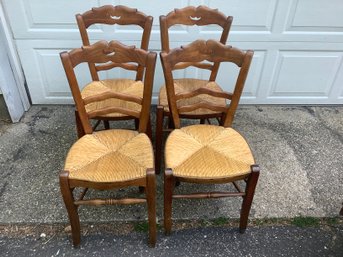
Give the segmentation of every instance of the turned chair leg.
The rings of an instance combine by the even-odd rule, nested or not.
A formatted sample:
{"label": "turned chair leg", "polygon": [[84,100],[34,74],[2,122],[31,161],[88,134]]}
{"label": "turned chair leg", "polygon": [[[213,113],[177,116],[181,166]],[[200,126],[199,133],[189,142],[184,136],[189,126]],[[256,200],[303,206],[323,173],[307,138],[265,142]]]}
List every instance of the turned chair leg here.
{"label": "turned chair leg", "polygon": [[259,166],[257,165],[252,165],[251,167],[251,171],[252,171],[249,177],[246,185],[245,196],[244,195],[242,206],[240,218],[240,224],[239,229],[240,233],[244,233],[246,229],[249,215],[254,195],[255,190],[259,175],[260,171]]}
{"label": "turned chair leg", "polygon": [[160,174],[161,168],[162,149],[163,133],[163,122],[164,118],[163,113],[163,106],[157,106],[156,121],[155,148],[155,166],[156,174]]}
{"label": "turned chair leg", "polygon": [[172,211],[172,198],[174,185],[174,181],[172,173],[172,170],[168,169],[166,171],[165,169],[164,182],[164,224],[165,234],[170,236],[172,224],[172,217],[171,219]]}
{"label": "turned chair leg", "polygon": [[73,191],[69,186],[68,175],[70,174],[66,171],[62,171],[59,176],[60,180],[60,187],[62,195],[68,214],[70,222],[72,234],[72,238],[74,247],[75,247],[79,246],[80,242],[80,223],[78,214],[77,207],[74,203],[74,198],[72,192]]}
{"label": "turned chair leg", "polygon": [[150,169],[151,170],[147,170],[147,177],[146,196],[148,208],[148,213],[149,233],[149,246],[151,247],[155,247],[156,241],[157,228],[156,227],[156,182],[155,171]]}

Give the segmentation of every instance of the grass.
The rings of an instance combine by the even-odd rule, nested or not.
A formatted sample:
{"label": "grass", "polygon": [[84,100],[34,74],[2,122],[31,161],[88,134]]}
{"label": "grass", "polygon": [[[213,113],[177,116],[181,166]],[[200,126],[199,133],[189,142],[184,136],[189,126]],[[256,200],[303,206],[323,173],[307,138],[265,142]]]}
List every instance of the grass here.
{"label": "grass", "polygon": [[[135,223],[134,226],[134,231],[139,232],[148,232],[149,228],[148,222],[138,222],[140,223]],[[157,230],[160,230],[161,229],[161,225],[159,224],[157,224]]]}
{"label": "grass", "polygon": [[308,217],[298,216],[300,217],[296,217],[291,220],[291,224],[301,228],[308,227],[318,227],[320,224],[322,219],[313,217]]}

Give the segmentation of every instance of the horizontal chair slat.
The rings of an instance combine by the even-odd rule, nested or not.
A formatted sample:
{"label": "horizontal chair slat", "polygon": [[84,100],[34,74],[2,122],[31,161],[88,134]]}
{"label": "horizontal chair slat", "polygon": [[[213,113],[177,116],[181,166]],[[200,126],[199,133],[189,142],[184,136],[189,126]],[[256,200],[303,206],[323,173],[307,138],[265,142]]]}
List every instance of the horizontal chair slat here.
{"label": "horizontal chair slat", "polygon": [[188,67],[192,66],[202,69],[212,70],[213,66],[214,65],[206,63],[192,62],[183,62],[176,64],[174,67],[175,70],[180,69],[184,69]]}
{"label": "horizontal chair slat", "polygon": [[179,112],[181,113],[186,112],[190,112],[201,108],[208,109],[214,111],[221,112],[225,112],[227,111],[227,107],[219,106],[221,105],[216,105],[211,103],[207,103],[201,102],[202,103],[198,103],[184,106],[180,107],[178,107]]}
{"label": "horizontal chair slat", "polygon": [[115,112],[138,118],[140,117],[140,112],[127,109],[128,108],[114,107],[107,107],[109,108],[104,108],[89,112],[87,114],[89,118],[94,118],[101,115],[105,115],[110,113],[114,113]]}
{"label": "horizontal chair slat", "polygon": [[216,91],[208,88],[207,88],[202,87],[195,90],[188,92],[180,93],[176,94],[176,100],[193,97],[201,94],[205,94],[216,97],[223,98],[231,100],[232,98],[232,94],[225,92]]}
{"label": "horizontal chair slat", "polygon": [[108,63],[110,64],[105,64],[96,66],[96,70],[99,71],[108,70],[110,69],[119,67],[124,69],[133,71],[137,71],[138,67],[138,65],[131,64],[125,63]]}
{"label": "horizontal chair slat", "polygon": [[142,103],[142,98],[140,97],[132,96],[117,92],[109,91],[103,93],[87,97],[83,99],[85,105],[89,104],[94,102],[101,101],[111,98],[114,98],[127,101],[133,102],[141,105]]}

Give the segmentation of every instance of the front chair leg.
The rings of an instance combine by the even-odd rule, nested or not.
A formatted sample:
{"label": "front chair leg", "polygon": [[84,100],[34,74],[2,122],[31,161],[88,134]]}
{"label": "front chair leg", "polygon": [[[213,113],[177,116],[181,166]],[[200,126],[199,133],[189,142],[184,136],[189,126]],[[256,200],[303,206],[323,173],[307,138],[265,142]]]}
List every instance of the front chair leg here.
{"label": "front chair leg", "polygon": [[260,171],[260,169],[258,165],[252,165],[251,168],[251,173],[249,177],[246,185],[245,196],[244,195],[242,206],[240,218],[240,224],[239,229],[240,233],[244,233],[246,229],[247,225],[248,217],[250,212],[251,206],[253,200],[254,194],[258,179]]}
{"label": "front chair leg", "polygon": [[171,169],[167,169],[165,170],[164,181],[164,224],[165,234],[170,236],[172,224],[172,217],[171,219],[172,211],[172,199],[174,184],[175,183]]}
{"label": "front chair leg", "polygon": [[156,189],[156,182],[155,171],[152,169],[148,169],[147,171],[146,178],[147,176],[146,196],[148,208],[148,213],[149,233],[149,246],[151,247],[155,247],[156,241]]}
{"label": "front chair leg", "polygon": [[66,171],[62,171],[59,176],[60,182],[60,187],[62,195],[68,214],[70,222],[72,234],[73,243],[74,247],[77,247],[80,243],[80,223],[78,214],[77,207],[74,203],[74,198],[72,193],[72,189],[69,187],[69,183],[68,179],[69,173]]}

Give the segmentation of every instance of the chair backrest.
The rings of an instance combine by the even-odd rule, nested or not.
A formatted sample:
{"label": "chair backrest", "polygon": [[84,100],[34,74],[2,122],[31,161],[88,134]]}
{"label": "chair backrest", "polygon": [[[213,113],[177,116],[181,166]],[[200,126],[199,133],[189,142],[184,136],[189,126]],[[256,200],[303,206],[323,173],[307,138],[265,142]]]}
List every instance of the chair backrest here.
{"label": "chair backrest", "polygon": [[[180,128],[180,114],[196,110],[201,108],[224,113],[223,114],[223,120],[222,124],[225,128],[231,126],[246,79],[253,55],[253,50],[243,51],[231,46],[227,46],[217,41],[213,40],[203,41],[205,40],[197,40],[188,45],[173,49],[169,53],[163,52],[160,54],[164,73],[168,99],[169,109],[170,107],[173,119],[176,128]],[[224,62],[230,62],[235,64],[239,67],[239,71],[234,88],[233,92],[231,93],[204,88],[199,88],[195,90],[179,93],[175,93],[173,74],[174,70],[185,68],[196,62],[201,63],[205,61],[215,62],[219,63]],[[211,103],[205,102],[199,102],[184,106],[178,105],[178,101],[196,96],[202,94],[206,94],[215,97],[224,98],[231,102],[225,107]],[[208,83],[216,83],[210,81]]]}
{"label": "chair backrest", "polygon": [[[79,30],[81,35],[82,41],[84,46],[90,45],[89,37],[87,32],[87,28],[94,24],[123,25],[135,25],[140,26],[143,30],[140,48],[146,50],[148,50],[149,41],[150,37],[153,20],[153,16],[148,16],[141,12],[135,9],[120,5],[116,6],[110,5],[106,5],[99,7],[95,7],[88,11],[82,14],[77,14],[76,18]],[[89,64],[90,72],[93,80],[99,80],[97,72],[93,64]],[[143,67],[139,67],[136,76],[136,80],[142,80],[143,75],[144,71]]]}
{"label": "chair backrest", "polygon": [[[62,52],[60,55],[63,65],[80,118],[85,133],[89,134],[93,132],[89,120],[100,115],[104,115],[112,113],[119,113],[131,116],[140,119],[138,132],[145,132],[148,124],[153,84],[155,66],[157,53],[150,52],[131,46],[127,46],[122,44],[117,41],[100,41],[92,45],[74,49],[69,52]],[[111,91],[99,92],[98,94],[82,98],[80,90],[74,70],[79,63],[93,63],[98,64],[97,69],[101,70],[104,66],[119,66],[131,70],[137,70],[139,66],[145,68],[144,82],[143,98],[117,93]],[[111,98],[128,101],[137,104],[141,106],[140,111],[133,110],[128,108],[120,107],[107,107],[93,111],[87,111],[85,107],[89,104],[93,104]]]}
{"label": "chair backrest", "polygon": [[[163,15],[160,16],[160,30],[162,51],[166,52],[170,52],[169,35],[169,28],[175,25],[183,25],[192,26],[196,25],[198,26],[217,25],[222,28],[222,32],[220,37],[220,41],[222,44],[226,44],[231,26],[233,18],[232,16],[226,16],[222,13],[215,9],[211,9],[205,6],[200,6],[196,7],[192,6],[190,6],[180,9],[176,9],[165,16]],[[194,62],[192,66],[202,69],[210,69],[211,71],[210,79],[208,80],[215,81],[219,67],[219,63],[213,63],[212,65],[204,66],[199,65]]]}

